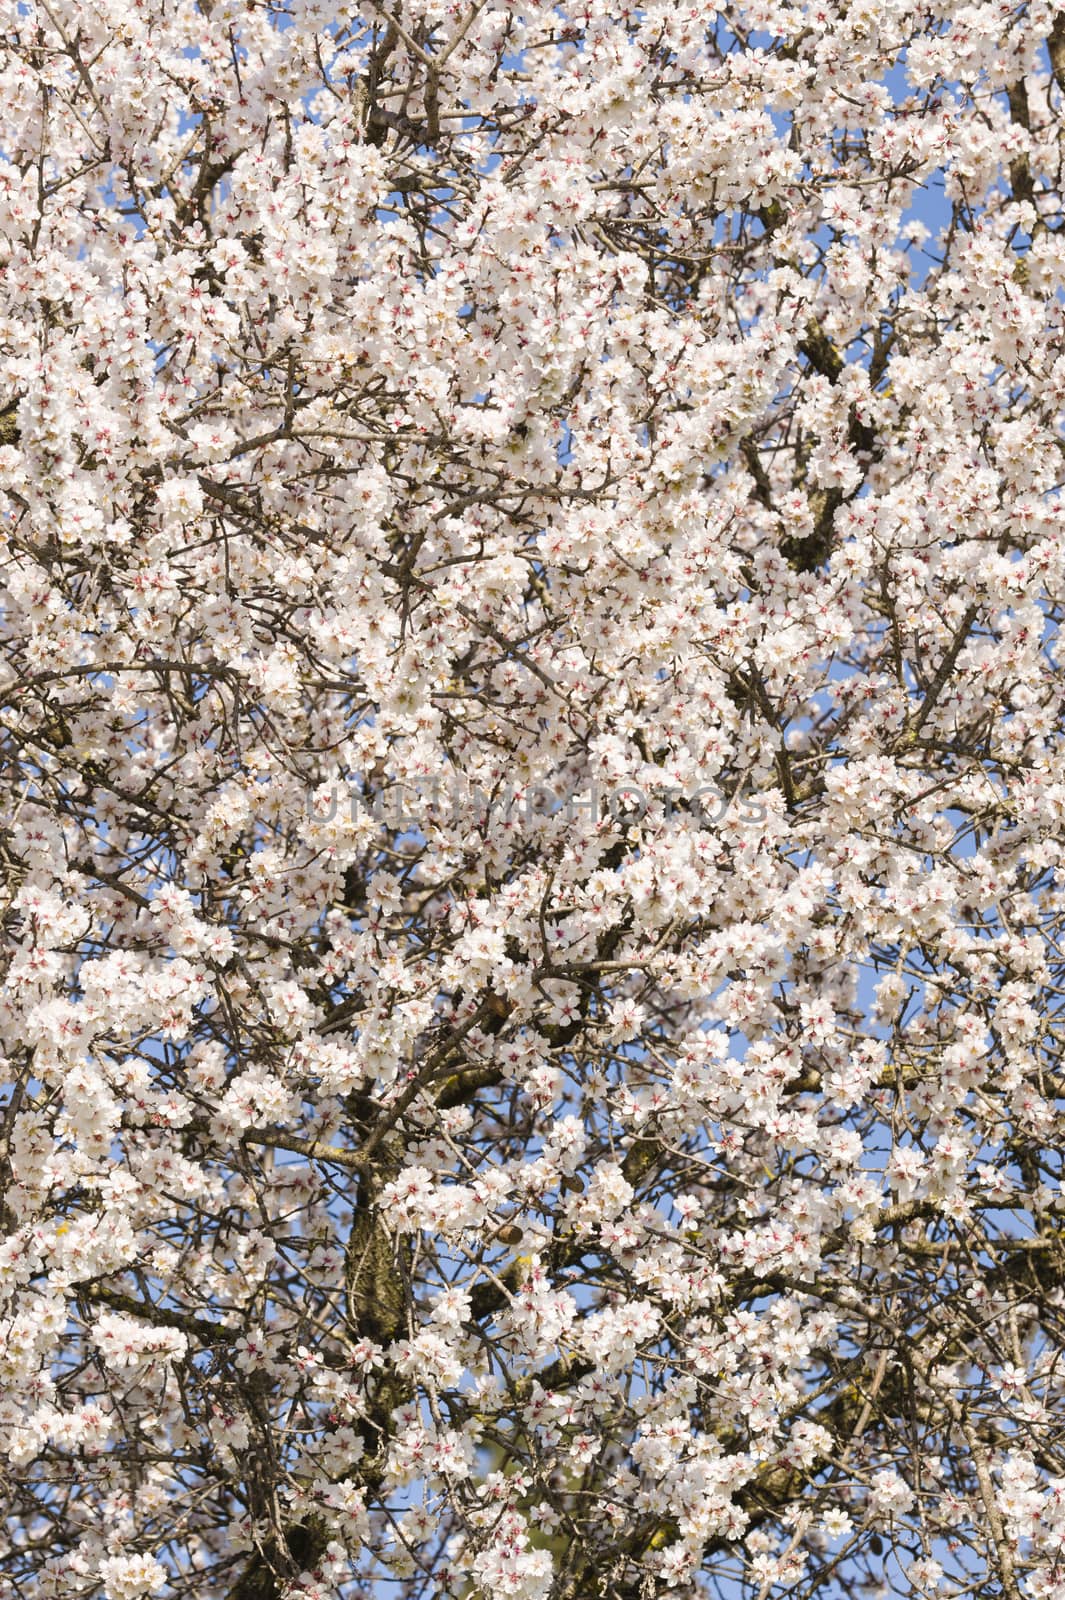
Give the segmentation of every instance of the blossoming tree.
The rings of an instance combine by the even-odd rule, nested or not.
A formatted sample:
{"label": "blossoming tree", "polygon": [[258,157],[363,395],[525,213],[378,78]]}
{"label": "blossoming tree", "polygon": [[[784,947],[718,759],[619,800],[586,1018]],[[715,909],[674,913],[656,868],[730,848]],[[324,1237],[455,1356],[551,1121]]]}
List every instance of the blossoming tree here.
{"label": "blossoming tree", "polygon": [[18,1599],[308,1600],[357,1594],[530,1600],[898,1594],[1065,1598],[1065,1235],[1062,1225],[1064,704],[1055,631],[1065,591],[1062,159],[1065,11],[1049,0],[741,0],[718,11],[690,0],[406,0],[349,11],[312,0],[5,0],[0,68],[0,774],[2,809],[0,1437],[3,1572]]}

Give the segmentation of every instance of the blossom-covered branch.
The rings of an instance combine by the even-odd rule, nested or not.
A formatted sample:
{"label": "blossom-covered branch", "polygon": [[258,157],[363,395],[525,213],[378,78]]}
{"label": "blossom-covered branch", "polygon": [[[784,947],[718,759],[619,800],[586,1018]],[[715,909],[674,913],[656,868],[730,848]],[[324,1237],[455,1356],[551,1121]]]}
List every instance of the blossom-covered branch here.
{"label": "blossom-covered branch", "polygon": [[355,1600],[556,1600],[909,1596],[1065,1600],[1062,830],[1063,352],[1062,112],[1065,14],[1056,3],[762,0],[731,6],[426,0],[338,9],[311,0],[22,0],[4,7],[0,79],[0,786],[0,1453],[0,1561],[17,1600]]}

